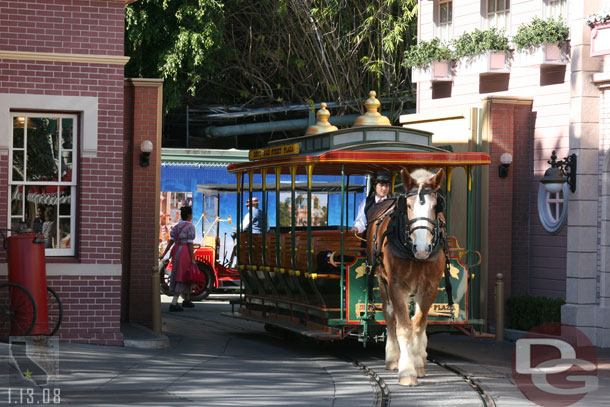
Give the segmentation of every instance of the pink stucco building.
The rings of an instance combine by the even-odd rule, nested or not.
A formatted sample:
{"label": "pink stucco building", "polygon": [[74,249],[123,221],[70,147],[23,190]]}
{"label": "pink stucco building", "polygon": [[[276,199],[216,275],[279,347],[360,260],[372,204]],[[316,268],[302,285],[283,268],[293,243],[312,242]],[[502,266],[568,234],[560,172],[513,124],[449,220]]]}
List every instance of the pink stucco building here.
{"label": "pink stucco building", "polygon": [[[480,148],[490,153],[493,162],[484,178],[489,184],[486,227],[481,245],[487,256],[483,264],[484,274],[482,297],[489,299],[488,316],[493,315],[493,292],[496,273],[504,273],[506,295],[526,295],[564,298],[567,304],[562,308],[562,321],[579,327],[599,346],[610,347],[610,199],[610,119],[609,112],[610,58],[606,55],[591,56],[592,29],[585,23],[588,17],[610,7],[610,2],[599,0],[419,0],[418,34],[420,41],[437,37],[448,41],[474,29],[485,30],[490,27],[503,28],[510,39],[516,34],[519,26],[528,23],[536,16],[543,19],[562,17],[570,29],[569,42],[561,54],[535,59],[513,49],[504,61],[491,61],[478,66],[466,60],[454,61],[449,76],[419,78],[417,85],[417,114],[401,116],[401,124],[435,132],[434,142],[466,149]],[[543,176],[554,149],[559,160],[574,153],[577,158],[577,185],[574,193],[566,186],[558,194],[547,194],[539,181]],[[498,177],[498,167],[503,153],[511,154],[512,162],[507,178]]]}

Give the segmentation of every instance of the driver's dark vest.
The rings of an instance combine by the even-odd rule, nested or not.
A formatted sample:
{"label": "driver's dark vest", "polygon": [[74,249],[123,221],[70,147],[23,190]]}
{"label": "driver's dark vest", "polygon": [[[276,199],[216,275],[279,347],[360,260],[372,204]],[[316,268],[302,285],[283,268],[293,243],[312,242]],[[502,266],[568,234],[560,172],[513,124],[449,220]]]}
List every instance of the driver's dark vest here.
{"label": "driver's dark vest", "polygon": [[367,197],[365,201],[364,212],[365,216],[367,216],[367,224],[369,220],[368,217],[368,212],[371,207],[375,205],[375,194],[374,194],[371,196]]}

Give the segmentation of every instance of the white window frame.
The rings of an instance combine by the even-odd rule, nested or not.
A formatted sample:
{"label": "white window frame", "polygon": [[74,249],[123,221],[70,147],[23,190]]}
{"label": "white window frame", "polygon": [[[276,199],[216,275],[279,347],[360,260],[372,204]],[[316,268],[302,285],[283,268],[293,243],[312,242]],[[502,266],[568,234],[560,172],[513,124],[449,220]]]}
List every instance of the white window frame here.
{"label": "white window frame", "polygon": [[[552,194],[546,191],[544,184],[540,183],[539,185],[538,198],[538,208],[539,218],[544,229],[551,233],[558,233],[567,221],[568,207],[568,184],[564,183],[560,192]],[[551,207],[552,203],[556,205],[554,212]]]}
{"label": "white window frame", "polygon": [[568,0],[545,0],[545,12],[544,14],[546,18],[552,18],[556,19],[561,16],[566,23],[568,20]]}
{"label": "white window frame", "polygon": [[[10,113],[9,128],[9,142],[8,213],[7,225],[12,225],[12,220],[20,217],[24,221],[26,200],[23,196],[22,201],[21,215],[12,215],[11,206],[13,186],[58,186],[58,192],[60,187],[70,187],[70,212],[69,216],[60,214],[59,209],[55,215],[56,221],[56,228],[59,228],[61,218],[70,218],[70,248],[45,248],[45,256],[75,256],[76,230],[76,202],[78,171],[79,131],[79,114],[61,113],[37,112],[20,112],[16,111]],[[26,173],[23,180],[13,180],[13,151],[24,151],[24,171],[27,171],[27,124],[24,128],[24,133],[23,148],[14,148],[13,143],[13,122],[16,117],[35,118],[41,118],[58,119],[59,130],[61,129],[62,119],[72,119],[72,147],[70,151],[72,155],[72,172],[70,181],[61,181],[59,172],[57,181],[28,181]],[[64,152],[60,142],[58,148],[58,157]]]}
{"label": "white window frame", "polygon": [[[453,0],[438,0],[435,5],[436,11],[436,23],[437,37],[444,41],[448,41],[453,38],[453,4]],[[448,22],[441,22],[441,9],[442,5],[450,2],[451,18]]]}
{"label": "white window frame", "polygon": [[[508,36],[511,34],[511,0],[482,0],[484,13],[483,14],[484,19],[486,28],[490,28],[494,27],[499,30],[504,30]],[[501,14],[504,20],[503,25],[497,25]],[[498,11],[497,7],[499,2],[503,2],[503,9]],[[494,11],[489,11],[490,7],[489,6],[490,1],[494,3]],[[507,1],[508,3],[508,7],[506,7]]]}

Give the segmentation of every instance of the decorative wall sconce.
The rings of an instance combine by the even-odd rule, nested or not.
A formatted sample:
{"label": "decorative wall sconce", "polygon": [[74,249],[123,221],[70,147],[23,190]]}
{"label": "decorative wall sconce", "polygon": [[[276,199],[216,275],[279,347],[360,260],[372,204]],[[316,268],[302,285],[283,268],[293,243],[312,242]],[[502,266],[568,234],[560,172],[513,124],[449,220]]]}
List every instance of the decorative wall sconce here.
{"label": "decorative wall sconce", "polygon": [[550,161],[547,162],[552,166],[546,170],[543,178],[540,182],[544,185],[547,192],[552,193],[558,193],[562,188],[563,183],[567,182],[571,190],[574,194],[576,187],[576,179],[577,159],[576,154],[572,154],[560,161],[556,161],[556,153],[553,149]]}
{"label": "decorative wall sconce", "polygon": [[153,149],[153,145],[151,141],[147,140],[141,142],[140,148],[141,152],[140,157],[140,166],[143,167],[148,167],[150,164],[150,155]]}
{"label": "decorative wall sconce", "polygon": [[498,168],[498,176],[501,178],[505,178],[509,175],[508,174],[509,167],[512,162],[512,155],[509,153],[503,153],[500,157],[500,161],[501,163]]}

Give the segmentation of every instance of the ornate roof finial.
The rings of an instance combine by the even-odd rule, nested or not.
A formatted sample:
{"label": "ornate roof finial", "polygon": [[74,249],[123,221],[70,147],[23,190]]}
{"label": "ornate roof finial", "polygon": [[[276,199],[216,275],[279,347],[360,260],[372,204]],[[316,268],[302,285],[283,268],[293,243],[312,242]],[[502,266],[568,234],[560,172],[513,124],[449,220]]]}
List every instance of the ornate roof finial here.
{"label": "ornate roof finial", "polygon": [[389,119],[385,116],[381,115],[378,110],[381,105],[379,101],[376,97],[376,91],[369,91],[369,97],[365,103],[367,111],[364,115],[358,117],[355,121],[353,127],[364,126],[391,126]]}
{"label": "ornate roof finial", "polygon": [[308,127],[305,135],[310,135],[324,133],[338,130],[338,128],[332,125],[328,120],[330,114],[328,110],[326,109],[327,105],[325,102],[322,102],[319,109],[316,114],[318,121],[313,125]]}

